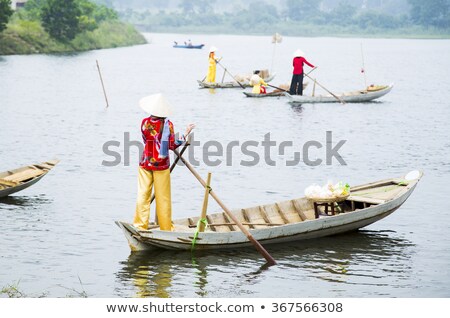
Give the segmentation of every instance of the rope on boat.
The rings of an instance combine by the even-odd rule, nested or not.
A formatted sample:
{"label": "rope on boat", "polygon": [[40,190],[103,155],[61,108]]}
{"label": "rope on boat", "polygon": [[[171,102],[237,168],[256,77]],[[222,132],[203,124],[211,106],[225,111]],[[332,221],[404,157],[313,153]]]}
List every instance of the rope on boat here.
{"label": "rope on boat", "polygon": [[[206,218],[202,218],[197,222],[197,226],[196,231],[194,235],[194,237],[192,241],[191,251],[194,251],[196,242],[198,237],[200,226],[200,225],[202,222],[205,226],[206,228],[208,225],[208,223]],[[208,187],[210,191],[212,190],[208,185]]]}

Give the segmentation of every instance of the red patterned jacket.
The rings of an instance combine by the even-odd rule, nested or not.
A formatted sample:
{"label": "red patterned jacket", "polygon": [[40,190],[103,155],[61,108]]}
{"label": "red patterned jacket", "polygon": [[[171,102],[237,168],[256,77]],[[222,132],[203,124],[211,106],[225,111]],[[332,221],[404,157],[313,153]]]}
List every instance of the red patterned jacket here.
{"label": "red patterned jacket", "polygon": [[305,63],[311,67],[314,68],[314,65],[310,64],[304,57],[295,57],[293,60],[293,68],[294,66],[293,74],[302,74],[303,72],[303,64]]}
{"label": "red patterned jacket", "polygon": [[[170,160],[169,156],[163,158],[159,158],[162,129],[164,126],[164,119],[151,116],[142,120],[141,129],[144,146],[144,150],[140,162],[140,167],[141,167],[147,170],[164,170],[170,168]],[[170,136],[169,137],[169,149],[173,150],[180,146],[184,141],[184,135],[182,141],[175,138],[174,130],[172,122],[169,121]]]}

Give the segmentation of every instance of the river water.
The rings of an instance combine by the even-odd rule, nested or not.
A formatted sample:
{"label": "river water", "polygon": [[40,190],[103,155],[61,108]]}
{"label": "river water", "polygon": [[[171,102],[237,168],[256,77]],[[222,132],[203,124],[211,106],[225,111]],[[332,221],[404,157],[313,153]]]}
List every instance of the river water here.
{"label": "river water", "polygon": [[[46,177],[30,188],[0,201],[0,288],[14,284],[27,296],[150,297],[450,297],[450,212],[446,195],[450,176],[449,101],[450,40],[355,39],[286,37],[275,49],[269,37],[215,35],[191,36],[191,42],[207,44],[203,50],[173,49],[172,42],[188,40],[184,34],[146,34],[150,43],[146,45],[62,55],[0,56],[0,171],[57,158],[62,160]],[[135,206],[138,147],[123,140],[140,141],[139,124],[145,115],[136,104],[142,96],[163,92],[174,108],[173,120],[176,131],[182,131],[189,122],[197,123],[195,138],[202,144],[193,148],[193,156],[201,162],[197,169],[204,177],[210,170],[215,191],[230,208],[245,207],[303,196],[304,189],[311,184],[342,180],[354,185],[402,175],[414,169],[423,170],[425,174],[415,191],[402,207],[389,217],[355,233],[305,242],[266,247],[279,264],[265,269],[262,257],[254,249],[208,253],[168,252],[132,254],[115,220],[132,221]],[[364,88],[365,82],[360,70],[364,61],[367,84],[395,84],[393,91],[376,102],[361,104],[322,104],[290,106],[284,98],[251,99],[244,96],[241,89],[215,90],[199,89],[196,81],[206,75],[208,46],[218,46],[223,65],[233,74],[247,73],[255,69],[271,69],[277,74],[272,85],[290,83],[291,55],[298,47],[304,51],[308,60],[319,68],[310,74],[331,91],[338,92]],[[264,159],[264,149],[256,147],[261,159],[252,166],[241,165],[241,160],[250,160],[235,146],[228,154],[205,159],[220,160],[219,165],[206,166],[202,146],[206,141],[219,142],[225,149],[231,142],[262,141],[267,132],[278,145],[283,141],[293,141],[293,146],[283,155],[272,148],[270,155],[274,165]],[[204,191],[186,168],[179,166],[172,175],[174,218],[200,215]],[[309,141],[319,141],[324,147],[309,153],[310,158],[323,160],[320,165],[312,166],[302,161],[291,167],[286,162]],[[326,165],[326,131],[332,132],[332,145],[345,141],[339,152],[345,165],[334,158]],[[121,146],[108,148],[120,155],[120,162],[112,167],[101,163],[115,159],[103,151],[104,143],[119,141]],[[100,64],[109,104],[106,108],[95,60]],[[217,204],[210,199],[209,212],[218,211]],[[218,66],[217,79],[221,80],[223,71]],[[304,94],[311,94],[311,82]]]}

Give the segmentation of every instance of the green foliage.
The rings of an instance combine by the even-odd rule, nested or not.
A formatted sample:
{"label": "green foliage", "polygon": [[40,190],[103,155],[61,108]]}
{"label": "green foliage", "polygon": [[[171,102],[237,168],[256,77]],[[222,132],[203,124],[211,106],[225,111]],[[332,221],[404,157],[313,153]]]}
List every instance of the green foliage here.
{"label": "green foliage", "polygon": [[96,5],[86,0],[29,0],[24,10],[19,10],[13,15],[7,28],[0,37],[0,55],[17,54],[48,53],[68,52],[124,46],[147,43],[145,38],[130,25],[119,21],[117,13],[113,10],[102,5]]}
{"label": "green foliage", "polygon": [[319,6],[321,1],[301,0],[286,0],[287,8],[287,16],[294,20],[301,21],[310,20],[316,15],[320,13]]}
{"label": "green foliage", "polygon": [[342,25],[350,25],[354,23],[354,19],[356,15],[357,11],[357,8],[347,2],[340,2],[337,7],[334,8],[327,16],[327,22],[331,24]]}
{"label": "green foliage", "polygon": [[182,13],[187,14],[213,14],[214,10],[214,7],[216,0],[182,0],[180,6]]}
{"label": "green foliage", "polygon": [[75,38],[77,34],[87,31],[91,31],[95,30],[100,22],[108,20],[118,20],[117,12],[103,5],[97,5],[87,0],[67,0],[63,1],[57,0],[30,0],[31,4],[27,4],[26,8],[29,13],[31,18],[38,19],[40,18],[45,29],[51,36],[60,41],[66,42]]}
{"label": "green foliage", "polygon": [[421,0],[407,0],[411,6],[411,20],[415,23],[421,25],[428,26],[428,25],[440,28],[450,28],[450,0],[429,0],[425,1]]}
{"label": "green foliage", "polygon": [[1,32],[5,29],[10,17],[13,14],[13,10],[11,8],[11,0],[0,0],[0,32]]}
{"label": "green foliage", "polygon": [[82,14],[79,6],[75,0],[67,0],[63,1],[57,0],[47,0],[41,10],[41,15],[42,23],[46,31],[54,38],[63,42],[67,42],[75,38],[76,35],[80,32],[79,17]]}
{"label": "green foliage", "polygon": [[92,31],[80,33],[72,42],[72,45],[79,51],[104,48],[110,48],[122,46],[126,46],[146,43],[145,38],[130,25],[125,25],[124,23],[117,21],[105,21],[100,23],[98,28]]}
{"label": "green foliage", "polygon": [[[251,0],[234,7],[228,6],[230,10],[222,12],[214,0],[205,6],[204,1],[184,0],[179,0],[180,6],[175,10],[161,10],[157,13],[153,10],[141,11],[134,11],[130,8],[137,5],[137,0],[126,3],[116,0],[115,5],[119,2],[125,9],[120,14],[122,18],[146,31],[175,32],[224,33],[270,34],[275,31],[282,32],[286,35],[300,35],[304,36],[325,35],[330,36],[334,35],[347,36],[352,35],[392,34],[409,36],[414,33],[420,36],[442,36],[447,37],[450,33],[450,17],[449,12],[450,0],[432,0],[428,1],[416,0],[323,0],[319,1],[301,0],[287,0],[279,1]],[[147,9],[152,6],[148,1],[145,5]],[[407,1],[411,4],[411,12],[405,9],[409,8]],[[390,15],[390,10],[397,13]]]}

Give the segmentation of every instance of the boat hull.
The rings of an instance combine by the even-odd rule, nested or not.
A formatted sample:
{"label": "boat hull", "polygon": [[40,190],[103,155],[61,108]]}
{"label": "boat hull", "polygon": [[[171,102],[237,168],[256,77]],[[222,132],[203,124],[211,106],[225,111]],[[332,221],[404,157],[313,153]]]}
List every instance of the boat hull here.
{"label": "boat hull", "polygon": [[204,44],[200,44],[202,45],[173,45],[173,48],[177,48],[194,49],[202,49],[204,46]]}
{"label": "boat hull", "polygon": [[338,98],[331,95],[308,96],[304,95],[292,95],[285,93],[289,100],[289,103],[293,104],[316,103],[333,103],[340,102],[341,100],[347,103],[358,103],[369,102],[379,98],[389,93],[393,89],[393,84],[389,84],[386,88],[376,91],[367,91],[365,90],[361,91],[357,91],[341,94],[335,94]]}
{"label": "boat hull", "polygon": [[[354,231],[367,226],[386,217],[395,211],[404,203],[416,187],[417,181],[407,185],[401,195],[384,203],[355,211],[343,213],[331,216],[324,216],[317,219],[307,220],[301,222],[250,230],[251,235],[262,244],[265,245],[314,239]],[[132,251],[151,250],[157,249],[188,250],[192,249],[192,243],[195,233],[179,231],[172,232],[156,230],[138,231],[128,223],[122,222],[115,222],[123,230]],[[217,250],[249,247],[253,245],[241,230],[232,232],[203,232],[198,234],[195,246],[196,250]]]}
{"label": "boat hull", "polygon": [[[0,199],[10,195],[23,190],[33,185],[42,179],[59,161],[58,160],[54,160],[32,166],[28,166],[6,172],[0,173]],[[1,184],[1,180],[5,177],[10,178],[16,173],[23,172],[27,169],[33,171],[33,169],[41,169],[40,175],[36,176],[24,181],[16,182],[18,184],[11,186],[6,186],[5,184]],[[45,164],[45,167],[41,166]]]}
{"label": "boat hull", "polygon": [[259,98],[276,97],[284,96],[284,92],[277,92],[273,93],[259,94],[248,92],[243,92],[243,93],[246,97],[255,98]]}
{"label": "boat hull", "polygon": [[23,190],[33,185],[43,178],[46,175],[44,174],[30,181],[17,186],[8,188],[1,190],[0,191],[0,198],[2,198],[10,195]]}

